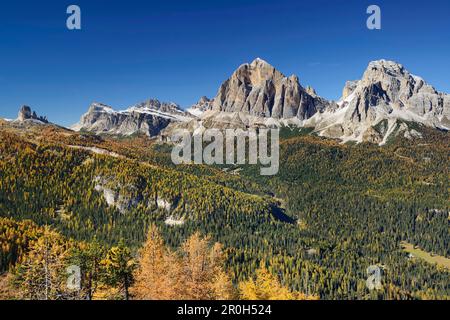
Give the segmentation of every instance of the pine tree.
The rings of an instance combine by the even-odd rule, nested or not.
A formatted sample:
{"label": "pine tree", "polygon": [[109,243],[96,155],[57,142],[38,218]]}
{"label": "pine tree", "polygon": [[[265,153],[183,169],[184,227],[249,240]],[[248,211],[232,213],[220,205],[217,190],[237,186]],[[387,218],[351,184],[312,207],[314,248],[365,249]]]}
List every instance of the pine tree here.
{"label": "pine tree", "polygon": [[125,244],[122,239],[117,246],[111,248],[108,252],[106,258],[102,260],[102,264],[105,269],[105,282],[113,286],[118,286],[123,293],[124,300],[129,300],[129,289],[133,282],[133,272],[136,266],[135,260],[133,258],[130,250]]}
{"label": "pine tree", "polygon": [[105,250],[95,238],[93,242],[87,243],[83,243],[73,249],[71,253],[70,261],[71,263],[80,267],[82,292],[87,300],[92,300],[103,276],[102,260],[105,254]]}

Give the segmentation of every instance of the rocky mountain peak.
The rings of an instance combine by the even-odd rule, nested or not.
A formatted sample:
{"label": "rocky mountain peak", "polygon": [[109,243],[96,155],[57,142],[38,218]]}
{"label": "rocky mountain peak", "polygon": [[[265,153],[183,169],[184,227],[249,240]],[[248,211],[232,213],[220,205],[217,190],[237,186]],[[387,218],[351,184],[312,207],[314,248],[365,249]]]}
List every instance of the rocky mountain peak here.
{"label": "rocky mountain peak", "polygon": [[400,64],[392,61],[378,60],[370,63],[361,80],[347,82],[343,91],[343,96],[339,104],[340,108],[333,112],[318,116],[315,125],[316,131],[325,136],[339,138],[345,141],[351,140],[360,142],[367,141],[384,144],[392,133],[404,132],[405,137],[419,136],[411,133],[405,122],[415,122],[428,126],[447,130],[450,126],[450,98],[448,94],[438,92],[421,78],[411,74]]}
{"label": "rocky mountain peak", "polygon": [[347,81],[344,87],[342,95],[342,99],[344,100],[348,97],[353,93],[357,86],[359,81]]}
{"label": "rocky mountain peak", "polygon": [[368,106],[374,107],[379,105],[380,99],[395,110],[402,108],[408,109],[421,116],[432,111],[436,114],[443,112],[444,104],[444,100],[448,99],[448,95],[438,92],[421,78],[410,73],[400,64],[392,61],[382,60],[378,60],[370,63],[363,76],[362,80],[357,83],[357,88],[369,95]]}
{"label": "rocky mountain peak", "polygon": [[213,110],[220,112],[237,112],[251,115],[256,117],[282,119],[283,118],[295,118],[302,120],[310,117],[318,110],[324,109],[328,103],[327,101],[309,93],[300,85],[298,77],[294,75],[289,77],[285,76],[273,66],[258,57],[253,62],[241,65],[221,86],[214,100]]}
{"label": "rocky mountain peak", "polygon": [[310,86],[307,86],[305,89],[306,92],[312,96],[317,96],[317,94],[315,90],[315,89]]}
{"label": "rocky mountain peak", "polygon": [[250,69],[255,70],[265,70],[271,72],[278,71],[273,66],[266,61],[260,58],[257,58],[254,60],[249,64],[245,64],[242,66],[246,66],[248,65]]}
{"label": "rocky mountain peak", "polygon": [[143,102],[135,105],[127,109],[126,111],[133,112],[149,111],[150,110],[162,112],[173,113],[183,113],[183,112],[178,104],[171,102],[160,102],[159,100],[155,99],[150,99],[148,100]]}
{"label": "rocky mountain peak", "polygon": [[258,58],[249,64],[247,63],[242,65],[235,71],[231,77],[231,81],[241,81],[248,85],[257,86],[264,85],[266,81],[278,81],[285,77],[282,73],[277,70],[271,65],[265,61],[259,58]]}
{"label": "rocky mountain peak", "polygon": [[271,66],[268,62],[258,57],[256,58],[252,61],[251,65],[258,65],[267,66]]}
{"label": "rocky mountain peak", "polygon": [[105,104],[94,102],[89,106],[89,112],[113,112],[113,108]]}
{"label": "rocky mountain peak", "polygon": [[44,123],[48,123],[48,121],[46,117],[38,116],[37,115],[35,111],[32,111],[31,107],[25,105],[21,107],[21,108],[19,111],[17,121],[22,122],[26,121],[27,120],[32,120],[39,121]]}
{"label": "rocky mountain peak", "polygon": [[197,103],[193,105],[185,111],[197,118],[202,116],[206,111],[211,110],[213,105],[214,101],[205,96],[202,96]]}
{"label": "rocky mountain peak", "polygon": [[197,103],[198,104],[205,104],[211,101],[208,97],[204,96],[202,96]]}
{"label": "rocky mountain peak", "polygon": [[381,59],[383,60],[378,60],[370,62],[367,69],[366,68],[366,72],[373,72],[375,71],[384,73],[389,74],[393,76],[398,76],[405,75],[407,72],[403,66],[403,65],[394,61],[392,61]]}
{"label": "rocky mountain peak", "polygon": [[83,130],[94,132],[99,134],[102,133],[118,135],[130,135],[138,133],[144,134],[150,136],[155,136],[172,122],[187,121],[193,118],[187,113],[180,109],[177,104],[161,102],[156,99],[150,99],[146,101],[132,106],[122,111],[117,111],[107,105],[100,103],[92,103],[87,113],[83,115],[78,123],[72,126],[72,130],[79,131]]}

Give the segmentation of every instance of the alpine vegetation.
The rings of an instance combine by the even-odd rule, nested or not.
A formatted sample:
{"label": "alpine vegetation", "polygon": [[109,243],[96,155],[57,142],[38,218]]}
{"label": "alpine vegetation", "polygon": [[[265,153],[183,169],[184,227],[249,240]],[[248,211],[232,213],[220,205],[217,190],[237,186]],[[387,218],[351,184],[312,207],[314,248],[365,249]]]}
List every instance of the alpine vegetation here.
{"label": "alpine vegetation", "polygon": [[[228,129],[222,130],[214,128],[210,129],[201,128],[204,130],[196,130],[192,133],[186,129],[175,130],[171,138],[175,145],[172,150],[171,159],[174,164],[193,164],[222,165],[225,163],[228,165],[256,165],[267,166],[260,168],[260,175],[267,176],[277,175],[279,168],[279,129],[250,129],[245,131],[241,129]],[[269,131],[270,133],[270,144],[269,141]]]}

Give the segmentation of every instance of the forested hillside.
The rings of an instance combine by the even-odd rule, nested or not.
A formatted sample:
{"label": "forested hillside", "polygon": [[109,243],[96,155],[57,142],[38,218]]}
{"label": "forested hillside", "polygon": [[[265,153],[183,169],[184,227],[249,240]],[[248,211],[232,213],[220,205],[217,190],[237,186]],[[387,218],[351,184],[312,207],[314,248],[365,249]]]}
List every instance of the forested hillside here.
{"label": "forested hillside", "polygon": [[[370,144],[345,145],[296,130],[282,129],[280,173],[274,177],[259,176],[259,167],[172,166],[169,155],[170,147],[142,137],[110,138],[72,132],[50,126],[19,130],[3,125],[0,130],[0,211],[1,269],[14,276],[15,288],[29,298],[44,298],[24,286],[24,279],[37,270],[31,263],[30,254],[39,255],[39,248],[50,246],[61,264],[55,262],[55,269],[61,268],[76,259],[89,270],[83,294],[62,293],[55,289],[52,299],[116,297],[145,298],[149,293],[142,284],[143,257],[149,244],[148,231],[157,228],[160,257],[183,266],[183,261],[178,259],[188,244],[196,243],[205,255],[211,253],[202,239],[222,244],[220,258],[210,265],[224,276],[220,281],[205,274],[200,277],[210,289],[204,298],[227,297],[254,298],[271,296],[281,298],[360,299],[422,299],[450,297],[450,270],[408,256],[401,246],[403,240],[435,254],[450,257],[449,202],[449,164],[450,148],[448,134],[421,128],[427,139],[411,141],[399,138],[382,147]],[[378,264],[383,270],[382,289],[371,291],[366,287],[367,267]],[[273,281],[278,291],[269,293],[252,291],[258,281]],[[132,288],[134,281],[141,284],[141,291]],[[126,261],[124,266],[117,259]],[[99,284],[93,289],[92,282]]]}

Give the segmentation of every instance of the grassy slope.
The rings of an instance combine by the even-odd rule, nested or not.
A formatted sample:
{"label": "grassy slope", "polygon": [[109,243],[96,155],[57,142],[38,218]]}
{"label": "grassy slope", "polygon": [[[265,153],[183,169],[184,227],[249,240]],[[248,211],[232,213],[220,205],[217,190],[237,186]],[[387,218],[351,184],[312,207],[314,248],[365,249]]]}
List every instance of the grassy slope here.
{"label": "grassy slope", "polygon": [[442,256],[431,254],[416,247],[412,244],[406,242],[402,242],[402,247],[405,252],[410,253],[415,257],[422,259],[427,262],[431,264],[435,264],[442,267],[449,269],[450,269],[450,259]]}

